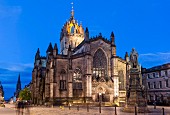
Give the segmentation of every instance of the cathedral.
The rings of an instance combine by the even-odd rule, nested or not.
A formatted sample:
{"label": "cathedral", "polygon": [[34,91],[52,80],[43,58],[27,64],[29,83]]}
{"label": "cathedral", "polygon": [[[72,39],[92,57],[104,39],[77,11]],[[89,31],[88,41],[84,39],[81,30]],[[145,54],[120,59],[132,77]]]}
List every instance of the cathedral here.
{"label": "cathedral", "polygon": [[70,18],[64,25],[61,30],[60,39],[60,51],[58,51],[58,47],[56,43],[53,45],[50,43],[46,51],[46,56],[40,56],[40,49],[37,50],[35,57],[34,67],[32,73],[32,80],[31,84],[32,100],[34,104],[42,104],[49,103],[55,105],[55,104],[82,103],[96,103],[100,102],[111,105],[116,104],[120,106],[125,105],[126,99],[126,89],[128,84],[129,74],[129,57],[126,51],[124,59],[116,55],[116,50],[115,35],[111,31],[110,40],[103,37],[101,33],[95,37],[90,38],[88,28],[84,30],[83,26],[76,21],[74,15],[74,10],[72,9]]}

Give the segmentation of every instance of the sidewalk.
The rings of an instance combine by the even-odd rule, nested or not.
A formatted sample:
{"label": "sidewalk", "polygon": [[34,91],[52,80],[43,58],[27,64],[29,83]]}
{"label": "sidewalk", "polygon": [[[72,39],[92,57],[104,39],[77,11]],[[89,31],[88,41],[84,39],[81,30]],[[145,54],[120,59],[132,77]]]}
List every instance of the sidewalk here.
{"label": "sidewalk", "polygon": [[[89,112],[87,112],[87,107],[85,106],[81,106],[79,107],[79,111],[77,110],[77,106],[72,107],[71,106],[70,111],[68,107],[61,108],[58,106],[56,106],[52,108],[52,107],[39,106],[29,107],[29,113],[30,111],[29,115],[115,115],[115,111],[114,109],[116,108],[112,107],[102,107],[101,109],[101,113],[99,113],[99,107],[94,107],[90,106],[89,108]],[[152,113],[138,113],[138,115],[162,115],[162,108],[161,106],[157,106],[156,110],[155,108],[154,110],[153,106],[150,106],[148,107],[151,112]],[[126,113],[121,111],[122,108],[121,107],[117,107],[117,115],[134,115],[134,113]],[[165,109],[165,115],[170,115],[170,107],[164,107]],[[5,106],[13,109],[15,109],[15,105],[8,104]],[[24,115],[28,115],[29,114],[25,113]],[[25,110],[23,111],[26,112]]]}

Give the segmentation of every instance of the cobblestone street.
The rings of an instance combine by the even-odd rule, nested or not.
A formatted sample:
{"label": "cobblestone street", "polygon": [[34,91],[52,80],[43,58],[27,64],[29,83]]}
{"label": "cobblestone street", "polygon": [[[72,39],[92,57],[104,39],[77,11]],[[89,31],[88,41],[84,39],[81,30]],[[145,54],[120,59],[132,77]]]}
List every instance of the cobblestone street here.
{"label": "cobblestone street", "polygon": [[[86,114],[91,115],[115,115],[115,112],[114,107],[102,107],[101,109],[101,113],[99,113],[99,107],[94,107],[90,106],[89,108],[89,112],[87,112],[87,108],[84,106],[80,106],[78,111],[78,109],[77,106],[71,107],[69,111],[69,107],[60,107],[56,106],[52,108],[52,107],[37,106],[35,107],[31,107],[29,108],[29,112],[28,114],[28,109],[26,110],[24,110],[24,115],[88,115]],[[138,115],[163,115],[162,111],[162,107],[161,106],[157,106],[155,110],[153,107],[154,106],[150,106],[148,107],[151,112],[152,113],[138,113]],[[121,111],[122,108],[121,107],[117,107],[117,115],[134,115],[134,113],[125,113]],[[170,107],[164,107],[165,111],[165,115],[170,115]],[[16,110],[14,105],[8,104],[6,104],[6,108],[8,108]]]}

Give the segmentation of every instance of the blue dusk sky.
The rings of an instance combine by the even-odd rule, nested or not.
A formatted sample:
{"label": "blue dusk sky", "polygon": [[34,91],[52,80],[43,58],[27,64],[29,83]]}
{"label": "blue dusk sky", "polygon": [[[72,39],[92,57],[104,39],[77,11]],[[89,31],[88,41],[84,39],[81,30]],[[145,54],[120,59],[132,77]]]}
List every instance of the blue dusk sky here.
{"label": "blue dusk sky", "polygon": [[126,51],[130,52],[133,47],[138,51],[139,55],[139,60],[142,66],[147,68],[158,65],[170,62],[170,50],[169,46],[170,42],[170,0],[0,0],[0,70],[0,82],[1,80],[5,91],[5,98],[7,99],[12,96],[16,89],[16,85],[19,73],[21,74],[21,78],[22,86],[23,87],[31,81],[33,65],[34,63],[34,57],[37,50],[39,47],[42,56],[45,56],[46,50],[50,42],[54,45],[56,43],[60,46],[59,40],[60,38],[60,32],[63,25],[70,17],[71,7],[71,2],[74,2],[75,19],[82,23],[84,28],[88,27],[91,37],[97,35],[101,32],[103,36],[109,39],[112,31],[114,32],[116,40],[117,52],[117,56],[124,57]]}

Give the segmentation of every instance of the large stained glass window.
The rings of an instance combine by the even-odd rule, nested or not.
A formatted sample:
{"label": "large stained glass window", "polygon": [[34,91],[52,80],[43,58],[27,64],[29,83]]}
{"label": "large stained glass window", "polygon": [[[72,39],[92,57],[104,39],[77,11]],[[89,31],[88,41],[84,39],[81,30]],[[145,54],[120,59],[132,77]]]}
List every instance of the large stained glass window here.
{"label": "large stained glass window", "polygon": [[106,77],[107,75],[107,71],[106,73],[107,67],[107,61],[106,57],[104,53],[101,49],[98,49],[95,53],[93,59],[93,76],[98,80],[102,77]]}

